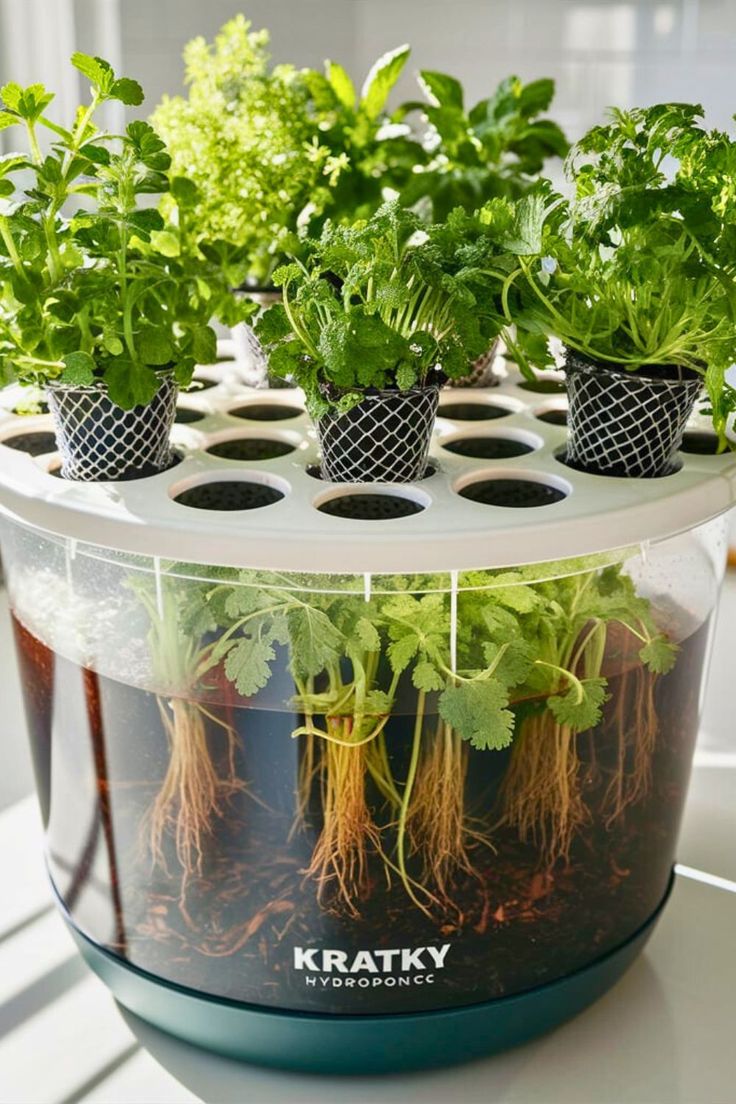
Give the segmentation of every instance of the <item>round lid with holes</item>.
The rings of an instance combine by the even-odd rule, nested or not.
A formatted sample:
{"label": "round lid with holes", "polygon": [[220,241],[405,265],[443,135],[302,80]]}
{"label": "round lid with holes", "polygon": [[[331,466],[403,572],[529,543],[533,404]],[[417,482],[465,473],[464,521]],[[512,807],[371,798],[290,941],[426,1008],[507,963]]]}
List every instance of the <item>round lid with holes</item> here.
{"label": "round lid with holes", "polygon": [[51,533],[108,548],[195,563],[322,573],[449,571],[540,562],[603,551],[673,535],[718,515],[733,504],[736,491],[736,456],[715,456],[715,440],[704,419],[694,420],[673,474],[655,480],[599,477],[574,470],[565,463],[566,401],[560,378],[552,374],[528,383],[509,371],[499,387],[443,391],[427,469],[421,481],[408,485],[327,483],[320,478],[317,439],[297,390],[258,391],[245,388],[226,347],[218,364],[197,370],[195,387],[179,398],[173,438],[177,463],[157,476],[120,483],[73,483],[57,477],[59,464],[49,412],[20,415],[25,393],[13,386],[0,393],[0,507],[9,515]]}

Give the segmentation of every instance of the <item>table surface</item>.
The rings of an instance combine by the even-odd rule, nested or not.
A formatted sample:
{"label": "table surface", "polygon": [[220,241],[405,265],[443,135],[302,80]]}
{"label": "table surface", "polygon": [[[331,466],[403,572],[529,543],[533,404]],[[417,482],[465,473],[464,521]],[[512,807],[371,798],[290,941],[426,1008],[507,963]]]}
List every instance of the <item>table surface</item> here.
{"label": "table surface", "polygon": [[680,861],[673,896],[645,952],[620,983],[587,1012],[546,1037],[501,1056],[445,1071],[376,1079],[333,1079],[282,1074],[247,1066],[201,1052],[160,1033],[117,1007],[103,985],[85,968],[52,906],[41,859],[41,829],[34,797],[16,794],[27,785],[27,766],[17,733],[6,727],[18,718],[5,623],[0,634],[0,670],[6,670],[0,689],[8,754],[0,790],[11,803],[0,814],[0,1095],[0,1104],[181,1104],[187,1102],[269,1104],[384,1102],[480,1102],[537,1104],[732,1104],[736,1099],[736,949],[736,741],[728,694],[736,642],[736,578],[730,577],[725,590],[709,694],[679,850]]}

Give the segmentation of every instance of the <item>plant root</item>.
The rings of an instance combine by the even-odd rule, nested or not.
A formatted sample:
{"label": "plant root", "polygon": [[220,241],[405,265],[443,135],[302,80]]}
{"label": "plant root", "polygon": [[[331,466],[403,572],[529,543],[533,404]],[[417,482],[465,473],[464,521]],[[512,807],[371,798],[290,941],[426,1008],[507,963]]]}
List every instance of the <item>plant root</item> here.
{"label": "plant root", "polygon": [[[617,742],[617,764],[604,796],[603,807],[607,828],[619,819],[628,807],[641,801],[650,792],[652,783],[652,762],[659,731],[659,724],[654,697],[657,676],[640,666],[623,673],[617,696],[617,703],[610,720]],[[629,690],[632,681],[634,685],[634,710],[626,707],[631,698]]]}
{"label": "plant root", "polygon": [[501,788],[500,803],[502,814],[496,826],[514,827],[523,842],[532,841],[538,849],[544,866],[550,868],[560,859],[569,860],[571,845],[576,834],[590,819],[590,813],[582,794],[576,734],[567,726],[558,724],[551,715],[545,712],[526,719],[514,744],[510,764]]}
{"label": "plant root", "polygon": [[446,905],[455,908],[452,898],[452,881],[457,873],[477,875],[468,851],[473,845],[481,843],[491,847],[490,840],[472,827],[465,809],[465,780],[467,772],[467,752],[462,740],[448,725],[439,721],[434,738],[420,760],[413,796],[409,809],[407,826],[413,852],[423,856],[423,882],[433,887],[439,899]]}
{"label": "plant root", "polygon": [[[166,701],[159,698],[158,707],[169,742],[170,756],[166,775],[145,821],[145,830],[154,864],[166,869],[165,838],[173,834],[177,859],[183,870],[185,881],[195,873],[201,874],[205,837],[212,836],[214,819],[223,815],[224,805],[235,793],[246,789],[245,783],[237,778],[235,766],[236,735],[233,728],[198,704],[177,698]],[[209,748],[206,719],[212,720],[226,735],[226,774],[224,778],[219,777]]]}
{"label": "plant root", "polygon": [[[305,875],[317,882],[317,897],[320,902],[327,900],[335,907],[344,909],[353,917],[360,916],[356,902],[365,896],[370,890],[369,859],[371,852],[382,853],[379,830],[373,819],[365,794],[366,754],[364,744],[351,746],[343,742],[323,741],[319,771],[322,817],[322,828]],[[341,741],[349,740],[351,724],[350,717],[328,718],[329,728],[339,731]]]}

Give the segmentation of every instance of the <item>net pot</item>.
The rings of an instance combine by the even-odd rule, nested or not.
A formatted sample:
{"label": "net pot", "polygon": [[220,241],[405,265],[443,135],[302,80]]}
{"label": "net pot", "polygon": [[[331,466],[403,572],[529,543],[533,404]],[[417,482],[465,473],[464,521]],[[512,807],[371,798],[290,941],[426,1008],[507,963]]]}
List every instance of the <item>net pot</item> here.
{"label": "net pot", "polygon": [[[252,326],[247,322],[241,322],[231,328],[231,338],[233,342],[235,359],[244,385],[255,388],[263,388],[284,386],[284,380],[269,378],[267,358]],[[242,294],[247,294],[248,298],[257,303],[261,311],[281,301],[281,292],[275,289],[252,289],[242,288]]]}
{"label": "net pot", "polygon": [[469,374],[460,378],[448,381],[447,387],[485,387],[498,386],[500,379],[493,370],[494,361],[499,349],[499,339],[496,339],[486,352],[472,362]]}
{"label": "net pot", "polygon": [[159,389],[150,403],[125,410],[111,400],[104,386],[90,387],[69,387],[54,383],[47,385],[47,397],[54,424],[58,448],[62,458],[61,474],[64,478],[81,481],[111,481],[144,477],[165,470],[171,463],[170,435],[175,415],[178,386],[172,374],[163,375]]}
{"label": "net pot", "polygon": [[420,479],[425,472],[430,441],[438,406],[439,386],[431,385],[402,391],[391,389],[366,391],[362,400],[345,414],[329,413],[320,418],[317,426],[321,452],[321,474],[323,478],[335,482],[359,483],[364,482],[407,483]]}
{"label": "net pot", "polygon": [[701,378],[694,371],[673,366],[652,366],[633,373],[619,366],[593,362],[568,349],[566,355],[565,370],[569,409],[566,461],[572,466],[597,474],[634,478],[652,478],[668,474],[673,468],[687,422],[702,388]]}

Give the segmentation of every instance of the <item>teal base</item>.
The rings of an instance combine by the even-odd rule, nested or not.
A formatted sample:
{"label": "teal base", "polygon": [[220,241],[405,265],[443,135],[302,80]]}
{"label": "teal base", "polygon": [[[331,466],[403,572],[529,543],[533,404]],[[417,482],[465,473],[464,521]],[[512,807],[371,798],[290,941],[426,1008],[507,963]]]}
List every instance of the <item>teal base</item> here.
{"label": "teal base", "polygon": [[642,950],[666,902],[666,897],[654,915],[626,942],[588,966],[558,980],[515,995],[463,1007],[419,1013],[375,1015],[327,1015],[273,1010],[200,994],[158,978],[124,962],[91,942],[69,923],[70,930],[83,957],[124,1007],[153,1025],[188,1042],[230,1057],[275,1068],[334,1074],[376,1074],[451,1065],[502,1051],[536,1037],[576,1015],[612,987]]}

